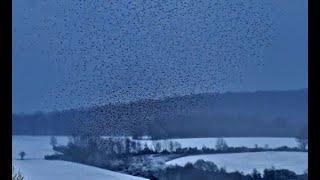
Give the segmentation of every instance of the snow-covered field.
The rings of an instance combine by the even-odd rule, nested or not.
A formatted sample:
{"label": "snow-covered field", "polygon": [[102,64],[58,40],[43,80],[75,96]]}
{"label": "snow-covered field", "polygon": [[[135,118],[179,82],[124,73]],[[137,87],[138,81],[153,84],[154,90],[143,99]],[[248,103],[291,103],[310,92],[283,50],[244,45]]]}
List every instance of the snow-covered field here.
{"label": "snow-covered field", "polygon": [[143,178],[128,175],[111,171],[94,167],[71,162],[61,161],[46,160],[34,159],[29,160],[13,160],[12,162],[16,169],[20,169],[21,172],[24,176],[26,180],[90,180],[140,180],[145,179]]}
{"label": "snow-covered field", "polygon": [[272,166],[278,169],[287,169],[295,172],[298,174],[302,174],[308,167],[308,152],[256,152],[254,153],[243,153],[221,154],[201,155],[189,156],[176,159],[166,162],[166,164],[171,165],[176,165],[184,166],[188,162],[195,163],[198,159],[202,159],[206,161],[211,161],[215,163],[219,167],[225,167],[228,172],[236,171],[237,170],[241,172],[247,173],[251,173],[255,167],[261,174],[265,168],[271,168]]}
{"label": "snow-covered field", "polygon": [[[26,152],[26,159],[43,159],[45,155],[53,154],[54,152],[51,145],[50,144],[50,136],[12,136],[12,159],[16,159],[19,158],[19,152],[23,151]],[[68,141],[68,137],[66,136],[56,136],[58,144],[59,145],[66,145]]]}
{"label": "snow-covered field", "polygon": [[[254,148],[256,143],[259,147],[265,147],[266,144],[270,148],[275,148],[283,146],[293,147],[297,147],[297,143],[294,138],[280,138],[258,137],[242,138],[238,137],[240,138],[225,138],[223,139],[227,142],[228,146],[237,147],[246,146],[244,147],[249,147]],[[209,148],[215,148],[217,138],[187,138],[183,139],[179,139],[161,140],[157,140],[162,143],[166,141],[171,141],[178,142],[180,143],[182,147],[196,147],[200,149],[204,146],[208,147]],[[141,144],[147,143],[151,148],[153,145],[153,141],[151,140],[140,140]]]}
{"label": "snow-covered field", "polygon": [[[52,154],[54,153],[50,144],[50,136],[12,136],[12,161],[14,166],[22,171],[27,180],[56,179],[64,180],[65,179],[75,179],[79,180],[84,179],[93,179],[97,180],[102,179],[137,179],[137,177],[127,175],[98,168],[70,162],[58,161],[48,161],[43,159],[45,155]],[[202,159],[212,161],[220,167],[226,167],[227,171],[239,170],[245,173],[251,173],[253,168],[260,170],[273,166],[277,168],[285,168],[294,171],[299,174],[304,172],[304,170],[308,168],[308,153],[292,152],[259,152],[257,153],[220,154],[212,155],[203,155],[191,156],[180,158],[167,162],[167,164],[176,164],[183,165],[187,162],[194,162],[198,159]],[[259,147],[263,147],[267,144],[271,148],[283,146],[296,147],[297,145],[294,138],[224,138],[229,146],[237,147],[241,146],[254,147],[256,143]],[[214,148],[217,138],[190,138],[186,139],[172,139],[170,140],[178,142],[184,147],[196,147],[201,148],[204,146]],[[69,140],[67,136],[56,136],[59,145],[66,145]],[[26,151],[25,161],[18,160],[20,151]],[[154,143],[150,140],[140,140],[142,144],[147,143],[149,147],[153,147]],[[165,143],[161,139],[160,142]]]}
{"label": "snow-covered field", "polygon": [[[44,156],[50,154],[54,153],[50,144],[50,136],[12,136],[12,163],[15,167],[15,168],[20,170],[24,176],[26,180],[44,180],[86,180],[90,179],[95,180],[122,180],[141,179],[145,179],[137,177],[128,175],[94,167],[71,162],[61,161],[44,160]],[[67,144],[68,140],[67,136],[57,136],[58,144],[63,145]],[[22,151],[26,152],[25,160],[18,160],[19,156],[17,155]]]}
{"label": "snow-covered field", "polygon": [[[12,136],[12,158],[14,159],[19,158],[18,153],[21,151],[25,151],[27,155],[26,154],[26,158],[37,158],[43,159],[45,155],[53,154],[52,146],[49,144],[50,140],[50,136]],[[274,148],[282,146],[294,147],[298,146],[294,138],[276,138],[254,137],[252,138],[224,138],[229,146],[238,147],[242,146],[249,147],[254,147],[256,143],[259,147],[263,147],[267,144],[270,148]],[[188,138],[184,139],[174,139],[166,140],[167,142],[170,141],[179,142],[182,147],[194,147],[201,148],[205,146],[209,148],[215,148],[216,140],[218,138]],[[59,145],[66,145],[68,141],[68,136],[56,136]],[[140,140],[141,144],[147,143],[149,147],[153,147],[154,143],[150,140]],[[163,144],[165,144],[165,140],[158,140]]]}

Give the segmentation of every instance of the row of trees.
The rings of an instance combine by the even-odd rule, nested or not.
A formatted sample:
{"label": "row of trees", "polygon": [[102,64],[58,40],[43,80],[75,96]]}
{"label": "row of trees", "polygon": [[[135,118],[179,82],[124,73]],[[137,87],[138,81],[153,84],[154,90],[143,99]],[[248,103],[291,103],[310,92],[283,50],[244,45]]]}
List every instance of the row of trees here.
{"label": "row of trees", "polygon": [[[70,142],[69,143],[76,145],[80,147],[85,147],[89,145],[94,143],[99,145],[97,148],[103,149],[110,154],[123,154],[138,153],[142,151],[153,151],[159,153],[165,150],[169,152],[173,152],[177,150],[175,149],[181,148],[181,144],[177,142],[169,141],[166,140],[161,142],[159,141],[152,141],[152,145],[148,145],[148,143],[143,144],[139,141],[135,140],[131,140],[130,138],[118,138],[116,137],[108,138],[92,137],[86,136],[74,136],[70,138]],[[57,140],[55,136],[50,137],[50,144],[55,149],[58,143]]]}
{"label": "row of trees", "polygon": [[[103,144],[108,144],[110,148],[109,147],[109,152],[120,153],[136,153],[141,151],[144,149],[152,149],[152,147],[149,147],[147,143],[146,142],[143,146],[140,141],[138,141],[132,140],[128,138],[122,139],[124,138],[108,138],[108,140],[103,142],[105,143]],[[161,142],[159,141],[152,141],[153,147],[153,151],[159,153],[162,151],[166,150],[169,152],[173,152],[182,147],[180,143],[166,140],[165,140]],[[304,134],[296,138],[296,142],[298,143],[298,148],[303,151],[307,150],[308,143],[308,139],[307,134]],[[218,138],[216,142],[215,149],[219,151],[225,151],[229,148],[226,142],[223,138]],[[89,141],[89,139],[85,140],[85,138],[83,137],[73,137],[72,140],[73,143],[77,143],[81,146],[81,141],[86,140],[84,141]],[[50,145],[54,146],[55,148],[57,144],[57,140],[56,137],[52,136],[50,140]],[[258,149],[258,145],[256,144],[254,149]],[[270,148],[267,145],[263,148],[268,149]]]}
{"label": "row of trees", "polygon": [[[226,141],[222,138],[217,138],[215,149],[204,147],[200,150],[196,148],[182,148],[180,143],[171,141],[163,141],[163,143],[156,141],[152,141],[153,147],[149,147],[146,142],[143,146],[140,141],[131,140],[128,138],[109,138],[105,139],[94,137],[72,137],[69,143],[80,147],[87,147],[94,144],[100,143],[100,146],[92,147],[93,148],[98,148],[102,149],[109,154],[141,154],[168,153],[191,154],[209,153],[224,152],[242,152],[259,151],[263,150],[256,145],[254,149],[247,148],[243,147],[233,148],[235,147],[228,147]],[[298,145],[299,150],[307,151],[308,142],[308,138],[305,136],[301,136],[296,138]],[[61,148],[57,148],[57,140],[55,136],[50,137],[50,145],[56,150],[61,150]],[[291,151],[291,150],[295,151],[295,148],[281,147],[273,149],[269,149],[267,145],[264,150],[272,150],[280,151],[284,150]],[[19,154],[21,160],[23,160],[26,154],[23,150]]]}
{"label": "row of trees", "polygon": [[246,175],[242,173],[237,171],[228,173],[224,168],[218,168],[217,165],[212,162],[202,160],[198,160],[194,163],[188,163],[184,166],[170,166],[165,169],[159,173],[155,173],[157,177],[152,178],[154,179],[167,180],[178,180],[182,179],[187,180],[192,180],[196,179],[207,180],[217,179],[222,180],[307,180],[308,176],[307,172],[302,175],[297,175],[293,172],[285,169],[277,169],[273,168],[264,170],[263,174],[254,169],[252,173]]}
{"label": "row of trees", "polygon": [[[49,159],[60,159],[74,161],[80,161],[84,163],[89,159],[108,159],[110,160],[119,159],[142,155],[161,154],[174,154],[178,156],[194,155],[199,154],[233,153],[250,152],[275,151],[304,151],[304,149],[294,148],[290,148],[285,146],[276,148],[263,148],[256,146],[255,148],[241,147],[229,147],[226,142],[223,138],[218,138],[216,142],[216,147],[212,148],[202,147],[201,149],[189,147],[182,148],[181,144],[177,142],[169,141],[152,141],[152,145],[147,143],[142,144],[140,141],[132,140],[128,138],[118,138],[112,137],[104,138],[97,136],[92,137],[88,136],[75,136],[71,138],[67,146],[57,146],[57,141],[55,137],[51,137],[50,143],[55,151],[62,153],[64,155],[49,155],[44,158]],[[95,164],[94,162],[91,163]]]}
{"label": "row of trees", "polygon": [[[167,140],[161,141],[152,141],[152,146],[147,143],[142,144],[140,141],[132,140],[128,138],[102,138],[98,137],[80,136],[73,136],[70,140],[69,144],[74,145],[80,147],[85,147],[94,146],[94,148],[101,149],[105,152],[109,154],[138,154],[167,153],[172,153],[183,152],[187,151],[191,149],[199,149],[195,148],[182,148],[181,143]],[[218,138],[216,142],[215,149],[217,151],[221,151],[223,152],[228,150],[229,148],[226,142],[223,138]],[[57,141],[56,137],[52,136],[50,140],[50,144],[55,150],[57,145]],[[204,147],[201,149],[210,149],[205,147]]]}
{"label": "row of trees", "polygon": [[[143,146],[140,141],[132,140],[128,138],[103,137],[97,136],[93,137],[87,136],[73,136],[67,146],[57,146],[57,141],[55,137],[51,138],[50,143],[55,151],[62,153],[63,154],[58,154],[45,156],[45,159],[57,159],[81,163],[111,170],[125,172],[132,175],[145,177],[151,179],[166,179],[172,175],[166,173],[171,171],[161,171],[157,168],[163,164],[153,165],[157,162],[148,158],[158,157],[151,154],[162,154],[167,155],[171,154],[175,157],[197,154],[222,153],[249,152],[257,152],[269,150],[282,151],[296,151],[300,149],[294,148],[283,147],[272,149],[266,149],[257,147],[253,148],[241,147],[229,147],[223,138],[218,138],[216,142],[216,148],[212,149],[204,147],[201,149],[186,147],[182,148],[180,143],[169,141],[155,141],[151,144],[144,143]],[[200,172],[202,178],[213,177],[218,177],[216,171],[213,175],[209,173],[196,170],[190,171],[199,174]],[[178,167],[172,172],[174,177],[179,177],[184,171],[184,167]],[[214,164],[207,162],[203,164],[206,164],[202,166],[198,165],[204,162],[199,162],[194,165],[194,167],[213,168]],[[229,180],[233,180],[234,176]],[[229,177],[231,175],[225,175]]]}
{"label": "row of trees", "polygon": [[[249,152],[257,152],[269,150],[270,151],[306,151],[308,139],[302,138],[297,138],[299,149],[297,148],[282,147],[271,149],[267,146],[263,148],[259,148],[256,144],[255,148],[239,147],[229,147],[226,142],[223,138],[218,138],[216,142],[215,149],[204,147],[200,149],[194,148],[182,148],[180,143],[166,140],[164,141],[152,141],[152,145],[147,143],[142,144],[140,141],[132,140],[128,138],[105,138],[95,137],[75,136],[70,139],[69,146],[68,148],[72,147],[75,148],[81,148],[85,149],[98,150],[110,155],[134,155],[157,154],[159,153],[164,154],[174,153],[179,154],[187,154],[220,153],[226,153]],[[50,142],[54,149],[61,152],[67,148],[57,148],[57,139],[52,135]],[[22,160],[25,155],[23,151],[19,154]]]}

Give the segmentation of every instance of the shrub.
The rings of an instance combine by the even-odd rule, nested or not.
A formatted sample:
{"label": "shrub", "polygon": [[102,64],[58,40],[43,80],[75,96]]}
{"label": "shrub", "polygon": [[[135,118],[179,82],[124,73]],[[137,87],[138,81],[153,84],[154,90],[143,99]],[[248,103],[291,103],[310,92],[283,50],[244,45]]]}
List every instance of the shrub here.
{"label": "shrub", "polygon": [[217,165],[212,162],[208,161],[205,161],[201,159],[199,160],[198,160],[194,163],[194,167],[201,170],[211,172],[218,172],[219,170],[217,166]]}
{"label": "shrub", "polygon": [[59,154],[54,154],[52,155],[46,155],[45,154],[44,159],[49,160],[62,160],[63,159],[63,155]]}
{"label": "shrub", "polygon": [[253,169],[253,173],[252,171],[251,175],[253,179],[254,180],[261,180],[262,179],[261,175],[260,171],[259,173],[256,169]]}
{"label": "shrub", "polygon": [[263,179],[266,180],[275,180],[275,179],[279,180],[298,179],[296,174],[294,172],[284,169],[277,169],[277,170],[273,168],[271,169],[265,169],[264,172]]}

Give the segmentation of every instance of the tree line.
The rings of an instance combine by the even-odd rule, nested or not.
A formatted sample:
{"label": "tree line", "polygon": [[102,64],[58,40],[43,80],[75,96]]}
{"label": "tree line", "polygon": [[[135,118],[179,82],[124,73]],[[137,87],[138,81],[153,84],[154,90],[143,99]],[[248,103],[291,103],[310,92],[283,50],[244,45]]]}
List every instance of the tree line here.
{"label": "tree line", "polygon": [[217,95],[213,94],[201,94],[166,98],[159,100],[143,100],[134,102],[119,104],[110,104],[88,108],[74,109],[44,113],[45,112],[36,112],[32,114],[12,114],[12,131],[13,135],[71,135],[76,134],[80,135],[85,134],[121,136],[129,135],[137,138],[146,135],[152,136],[154,139],[175,138],[200,137],[217,137],[221,136],[228,137],[251,137],[255,136],[274,137],[290,137],[297,136],[302,127],[307,127],[308,123],[307,108],[308,110],[307,97],[306,91],[296,91],[272,92],[240,93],[229,93]]}

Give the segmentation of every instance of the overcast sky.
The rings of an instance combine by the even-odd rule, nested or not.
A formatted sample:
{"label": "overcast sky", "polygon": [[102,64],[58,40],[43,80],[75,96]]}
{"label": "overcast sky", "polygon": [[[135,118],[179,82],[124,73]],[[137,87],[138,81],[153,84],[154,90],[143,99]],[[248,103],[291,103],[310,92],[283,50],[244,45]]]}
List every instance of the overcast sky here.
{"label": "overcast sky", "polygon": [[[13,69],[12,86],[13,90],[12,94],[13,112],[31,112],[39,110],[52,110],[63,104],[67,104],[64,108],[69,108],[73,107],[73,103],[78,104],[88,104],[88,101],[97,101],[92,104],[104,103],[110,100],[116,101],[122,98],[125,99],[132,94],[138,98],[147,98],[152,97],[145,94],[151,89],[149,86],[156,85],[158,90],[160,86],[155,82],[157,79],[150,75],[150,81],[146,78],[142,80],[136,76],[143,76],[143,71],[147,74],[148,69],[144,69],[128,70],[122,67],[118,71],[114,69],[114,76],[121,76],[126,72],[132,72],[122,78],[123,82],[119,83],[120,79],[113,80],[110,75],[106,74],[100,70],[97,74],[86,74],[87,79],[92,79],[88,85],[93,89],[86,88],[80,91],[85,85],[70,86],[74,91],[69,89],[67,94],[61,93],[61,84],[66,83],[65,86],[72,80],[79,78],[73,71],[68,72],[68,68],[63,68],[63,64],[67,67],[69,63],[55,63],[49,52],[50,50],[49,39],[59,38],[59,35],[53,34],[58,30],[51,28],[39,26],[40,19],[44,17],[48,17],[46,22],[56,28],[61,22],[58,17],[65,12],[60,8],[54,7],[50,8],[50,1],[20,0],[13,0],[13,39],[12,63]],[[276,37],[271,41],[271,46],[262,51],[264,66],[257,66],[256,63],[248,63],[248,67],[243,70],[243,78],[241,82],[236,79],[228,81],[224,86],[223,91],[245,91],[268,90],[283,90],[290,89],[307,88],[308,84],[308,67],[307,15],[308,11],[307,6],[307,1],[295,0],[282,0],[274,3],[277,9],[276,16],[273,20],[275,25]],[[172,94],[189,94],[182,89],[192,89],[192,92],[203,92],[208,84],[203,84],[196,82],[197,78],[190,78],[190,82],[182,85],[177,83],[172,90],[168,87],[179,77],[172,75],[172,80],[168,86],[163,85],[162,94],[158,92],[158,96],[167,95],[174,91]],[[114,85],[110,90],[111,92],[115,88],[126,88],[126,93],[120,90],[116,98],[109,96],[105,96],[106,92],[101,90],[104,82]],[[93,88],[92,82],[99,73],[103,75],[97,79],[104,79],[100,83],[95,83]],[[170,65],[174,66],[176,64],[168,60],[168,62],[162,62],[163,67],[159,66],[163,69]],[[93,49],[92,51],[86,51],[85,56],[92,58],[95,53]],[[163,56],[166,54],[158,55],[154,48],[150,56],[155,57]],[[161,77],[163,80],[168,81],[170,71],[165,71],[167,74]],[[255,62],[255,57],[249,57],[245,59],[249,62]],[[78,102],[73,95],[84,95]],[[194,87],[191,88],[194,84],[202,90],[197,91]],[[178,54],[172,54],[176,58],[183,58]],[[208,81],[212,77],[208,75],[204,80]],[[129,77],[138,79],[134,81],[129,80]],[[115,64],[123,61],[114,60]],[[133,39],[138,37],[128,36],[129,38]],[[138,46],[134,52],[138,52],[139,48]],[[126,26],[130,32],[130,25]],[[151,37],[151,42],[156,46]],[[147,60],[138,66],[142,66]],[[134,86],[138,82],[140,86]],[[209,92],[215,90],[209,88]],[[108,44],[110,50],[112,45]],[[199,73],[190,73],[193,74],[199,75]],[[144,46],[143,51],[147,51]],[[126,56],[131,56],[128,52]],[[73,54],[73,58],[78,58]],[[90,63],[95,64],[94,60]],[[76,47],[78,50],[82,47]],[[157,71],[156,67],[153,71]],[[46,28],[45,30],[39,28]]]}

